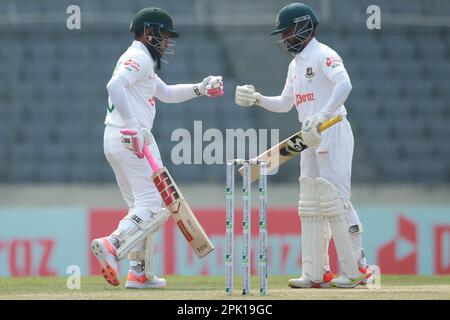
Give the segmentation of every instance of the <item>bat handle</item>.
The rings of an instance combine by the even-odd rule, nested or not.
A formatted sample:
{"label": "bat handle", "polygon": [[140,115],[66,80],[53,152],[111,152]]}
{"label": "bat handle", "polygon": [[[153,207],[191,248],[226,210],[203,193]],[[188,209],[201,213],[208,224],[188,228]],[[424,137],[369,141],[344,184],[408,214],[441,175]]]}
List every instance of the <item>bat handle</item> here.
{"label": "bat handle", "polygon": [[319,130],[317,131],[321,132],[329,128],[342,120],[342,116],[340,115],[334,117],[320,125]]}
{"label": "bat handle", "polygon": [[150,151],[147,144],[144,143],[143,149],[143,153],[145,157],[150,165],[154,173],[155,172],[161,167],[159,165],[153,157],[153,156]]}

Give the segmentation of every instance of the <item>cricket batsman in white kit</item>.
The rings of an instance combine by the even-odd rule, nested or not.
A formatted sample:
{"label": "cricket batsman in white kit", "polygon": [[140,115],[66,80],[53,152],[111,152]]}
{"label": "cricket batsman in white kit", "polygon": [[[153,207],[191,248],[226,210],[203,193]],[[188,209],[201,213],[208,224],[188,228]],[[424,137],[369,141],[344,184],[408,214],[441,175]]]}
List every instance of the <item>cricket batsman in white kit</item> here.
{"label": "cricket batsman in white kit", "polygon": [[[101,265],[101,271],[106,280],[112,285],[116,286],[120,285],[118,265],[119,260],[129,257],[130,266],[125,287],[139,289],[164,287],[167,283],[164,279],[158,278],[154,271],[154,259],[153,234],[161,228],[168,218],[169,214],[152,180],[152,169],[146,160],[138,157],[142,152],[144,143],[147,144],[155,160],[162,166],[161,159],[158,147],[151,134],[156,108],[155,98],[165,103],[179,103],[200,96],[218,97],[223,95],[223,85],[221,76],[209,76],[197,84],[188,84],[168,85],[159,78],[155,71],[155,65],[158,70],[162,61],[167,63],[174,51],[175,39],[180,36],[174,29],[173,20],[169,13],[159,8],[145,8],[138,12],[133,20],[129,30],[135,34],[135,39],[125,53],[120,57],[113,74],[107,85],[109,97],[104,136],[104,153],[113,170],[122,195],[129,208],[128,214],[121,220],[117,228],[111,235],[92,241],[91,248]],[[129,132],[137,132],[137,144],[135,135],[122,134],[125,129]]]}
{"label": "cricket batsman in white kit", "polygon": [[[276,18],[276,30],[270,34],[274,35],[281,34],[282,38],[278,43],[283,49],[294,57],[289,66],[284,89],[280,96],[271,97],[260,95],[252,85],[236,86],[235,100],[238,105],[246,107],[256,105],[273,112],[288,112],[295,104],[302,127],[303,139],[308,148],[301,153],[300,198],[298,208],[302,231],[302,274],[300,278],[289,280],[289,286],[293,288],[332,287],[352,288],[366,282],[368,270],[362,245],[362,225],[358,216],[350,201],[351,187],[351,171],[354,142],[351,126],[346,119],[347,112],[344,103],[352,88],[350,80],[341,58],[334,50],[316,40],[315,31],[319,21],[316,15],[310,7],[302,3],[291,3],[281,9]],[[341,276],[334,279],[329,266],[328,245],[332,235],[335,243],[342,272]],[[343,120],[322,133],[318,131],[319,125],[337,115],[343,116]]]}

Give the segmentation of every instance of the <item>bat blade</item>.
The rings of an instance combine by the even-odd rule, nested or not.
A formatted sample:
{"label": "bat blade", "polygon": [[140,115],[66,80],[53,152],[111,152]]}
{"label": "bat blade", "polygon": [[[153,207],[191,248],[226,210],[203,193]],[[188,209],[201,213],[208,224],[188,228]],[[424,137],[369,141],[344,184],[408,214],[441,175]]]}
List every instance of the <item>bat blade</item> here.
{"label": "bat blade", "polygon": [[[299,154],[308,147],[303,141],[301,130],[293,135],[284,140],[280,143],[256,157],[256,160],[264,160],[266,163],[266,171],[268,175],[275,173],[281,165]],[[336,116],[322,124],[319,128],[319,132],[322,132],[342,120],[342,116]],[[251,170],[251,181],[252,183],[258,180],[259,176],[259,169],[258,165],[252,165]],[[243,166],[239,170],[239,174],[243,177]]]}
{"label": "bat blade", "polygon": [[214,247],[209,238],[185,199],[166,168],[163,167],[154,172],[152,178],[161,196],[166,207],[180,230],[198,257],[201,258],[205,256],[214,250]]}

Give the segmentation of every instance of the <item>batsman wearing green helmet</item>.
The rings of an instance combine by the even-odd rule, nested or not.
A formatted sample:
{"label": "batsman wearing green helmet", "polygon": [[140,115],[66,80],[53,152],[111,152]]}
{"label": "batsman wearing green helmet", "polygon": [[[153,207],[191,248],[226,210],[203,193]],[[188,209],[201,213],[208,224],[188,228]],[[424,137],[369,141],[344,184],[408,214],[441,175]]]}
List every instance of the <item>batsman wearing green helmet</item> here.
{"label": "batsman wearing green helmet", "polygon": [[119,59],[107,87],[109,97],[105,122],[104,143],[104,153],[113,170],[122,196],[128,207],[128,213],[119,223],[116,229],[110,235],[92,240],[91,249],[101,265],[101,273],[110,284],[116,286],[120,285],[118,261],[128,257],[130,262],[130,267],[125,285],[126,288],[141,289],[161,288],[166,286],[166,281],[155,274],[154,259],[153,236],[167,221],[169,214],[162,202],[161,196],[151,178],[153,172],[148,162],[141,158],[145,142],[158,165],[163,166],[157,143],[151,133],[156,113],[156,100],[168,103],[180,103],[200,96],[219,97],[224,94],[222,76],[209,76],[195,84],[187,84],[167,85],[154,71],[161,68],[161,62],[168,63],[174,52],[175,40],[180,34],[175,30],[172,16],[163,9],[150,7],[137,12],[129,29],[134,35],[134,40],[131,45]]}
{"label": "batsman wearing green helmet", "polygon": [[[289,67],[284,88],[280,96],[270,97],[259,94],[253,85],[236,86],[235,103],[243,107],[258,106],[273,112],[289,112],[294,105],[298,112],[299,121],[302,125],[302,137],[308,148],[301,153],[300,168],[300,196],[298,211],[301,221],[302,235],[302,274],[300,278],[288,280],[291,288],[333,287],[352,288],[365,283],[369,274],[362,243],[362,225],[356,212],[350,201],[351,187],[351,172],[354,142],[351,126],[346,118],[347,112],[344,104],[352,88],[350,80],[341,58],[334,50],[318,41],[314,36],[320,21],[311,7],[303,3],[291,3],[280,10],[276,18],[276,29],[270,34],[282,36],[278,42],[283,51],[294,57]],[[338,253],[342,276],[334,278],[330,270],[328,254],[328,244],[332,236]],[[322,123],[339,114],[343,120],[321,134],[318,129]]]}

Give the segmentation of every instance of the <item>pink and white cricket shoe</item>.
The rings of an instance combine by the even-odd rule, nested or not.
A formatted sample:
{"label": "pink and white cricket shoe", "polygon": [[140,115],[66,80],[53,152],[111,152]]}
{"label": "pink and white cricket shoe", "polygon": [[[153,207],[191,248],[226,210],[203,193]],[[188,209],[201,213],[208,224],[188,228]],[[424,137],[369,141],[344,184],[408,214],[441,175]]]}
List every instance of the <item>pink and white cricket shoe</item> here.
{"label": "pink and white cricket shoe", "polygon": [[118,261],[116,255],[116,248],[110,241],[108,237],[101,238],[92,240],[91,245],[91,249],[94,254],[97,258],[101,265],[101,272],[107,282],[114,286],[120,286],[119,274]]}

